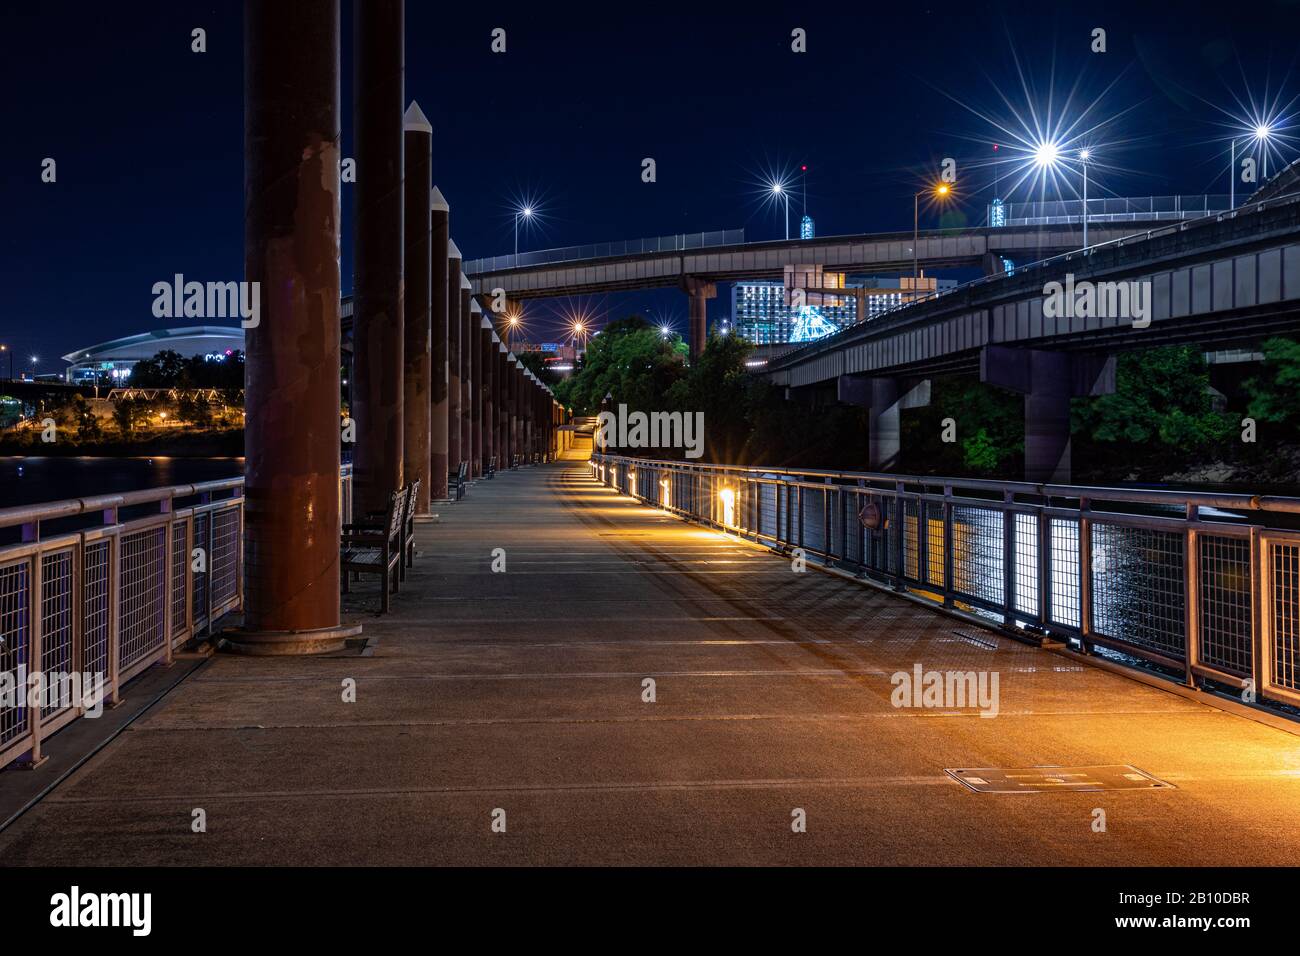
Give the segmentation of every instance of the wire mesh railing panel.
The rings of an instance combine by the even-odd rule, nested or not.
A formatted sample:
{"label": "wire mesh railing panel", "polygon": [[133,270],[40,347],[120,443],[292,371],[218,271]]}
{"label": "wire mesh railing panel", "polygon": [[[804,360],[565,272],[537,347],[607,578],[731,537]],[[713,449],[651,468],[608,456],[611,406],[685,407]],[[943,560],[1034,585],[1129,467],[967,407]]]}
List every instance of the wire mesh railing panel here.
{"label": "wire mesh railing panel", "polygon": [[1005,600],[1004,529],[1004,516],[1000,510],[970,506],[954,506],[952,510],[952,590],[994,605],[1002,606]]}
{"label": "wire mesh railing panel", "polygon": [[86,673],[108,675],[110,663],[110,598],[111,540],[103,539],[86,543],[83,549],[82,590],[82,668]]}
{"label": "wire mesh railing panel", "polygon": [[69,677],[76,668],[74,657],[74,551],[70,548],[46,553],[41,556],[41,670],[47,677],[46,687],[54,689],[42,708],[42,716],[50,716],[68,707],[70,703],[57,693],[59,676]]}
{"label": "wire mesh railing panel", "polygon": [[[16,675],[30,668],[31,604],[31,565],[29,559],[23,558],[0,565],[0,672]],[[0,746],[9,744],[28,733],[30,723],[25,694],[18,694],[13,700],[0,700]]]}
{"label": "wire mesh railing panel", "polygon": [[[191,576],[191,596],[192,622],[196,631],[207,622],[208,594],[211,566],[210,560],[208,560],[203,573],[196,573]],[[210,512],[203,512],[193,516],[193,547],[203,549],[206,556],[210,559],[209,549],[210,545],[208,532],[210,525]]]}
{"label": "wire mesh railing panel", "polygon": [[920,555],[921,551],[920,534],[920,527],[918,515],[918,501],[911,499],[903,499],[903,542],[904,576],[913,581],[920,581]]}
{"label": "wire mesh railing panel", "polygon": [[1270,653],[1270,683],[1291,691],[1300,691],[1300,543],[1270,542],[1267,551],[1267,564],[1269,605],[1264,612],[1269,615]]}
{"label": "wire mesh railing panel", "polygon": [[800,496],[800,502],[803,532],[801,546],[810,551],[825,554],[828,550],[825,531],[825,511],[826,492],[820,489],[804,488]]}
{"label": "wire mesh railing panel", "polygon": [[187,631],[187,609],[188,567],[192,559],[188,542],[189,519],[179,519],[172,525],[171,611],[171,625],[173,637]]}
{"label": "wire mesh railing panel", "polygon": [[221,607],[235,599],[238,593],[238,552],[240,541],[240,514],[238,506],[215,511],[212,518],[212,553],[210,559],[210,569],[213,607]]}
{"label": "wire mesh railing panel", "polygon": [[768,482],[759,483],[757,497],[759,504],[759,513],[758,530],[761,535],[773,538],[779,537],[779,530],[777,525],[779,488],[776,484]]}
{"label": "wire mesh railing panel", "polygon": [[851,494],[848,489],[840,488],[828,488],[827,493],[829,501],[829,519],[830,537],[827,550],[832,557],[842,559],[847,557],[845,552],[850,546],[846,539],[851,535],[845,534],[845,520],[846,500],[850,498]]}
{"label": "wire mesh railing panel", "polygon": [[1122,643],[1153,651],[1174,659],[1182,659],[1186,648],[1186,538],[1184,533],[1098,522],[1092,525],[1091,556],[1092,630],[1098,634]]}
{"label": "wire mesh railing panel", "polygon": [[1038,515],[1015,513],[1013,526],[1014,598],[1014,610],[1022,614],[1035,617],[1040,613],[1039,587],[1040,537]]}
{"label": "wire mesh railing panel", "polygon": [[1079,538],[1079,523],[1078,519],[1052,518],[1049,522],[1050,547],[1048,577],[1050,622],[1077,629],[1081,627],[1081,572]]}
{"label": "wire mesh railing panel", "polygon": [[160,526],[123,534],[120,541],[120,580],[119,615],[120,666],[124,669],[146,658],[163,647],[166,630],[164,616],[165,601],[167,526]]}
{"label": "wire mesh railing panel", "polygon": [[1252,567],[1250,538],[1198,534],[1199,579],[1198,584],[1198,659],[1202,664],[1242,676],[1250,675],[1252,668]]}
{"label": "wire mesh railing panel", "polygon": [[945,558],[946,550],[944,505],[940,502],[926,501],[925,508],[926,521],[925,526],[926,541],[925,582],[940,589],[946,587]]}

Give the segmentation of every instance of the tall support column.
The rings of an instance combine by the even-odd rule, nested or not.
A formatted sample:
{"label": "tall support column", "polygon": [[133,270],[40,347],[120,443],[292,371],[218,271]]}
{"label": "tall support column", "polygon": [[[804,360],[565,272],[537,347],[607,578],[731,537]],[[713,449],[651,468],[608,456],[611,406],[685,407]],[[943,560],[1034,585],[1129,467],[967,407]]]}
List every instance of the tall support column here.
{"label": "tall support column", "polygon": [[403,482],[403,123],[404,99],[404,0],[375,0],[357,5],[354,14],[354,99],[355,153],[359,174],[355,188],[354,340],[356,367],[354,389],[356,436],[354,479],[358,513],[385,509],[390,496]]}
{"label": "tall support column", "polygon": [[448,248],[449,264],[448,283],[448,470],[451,474],[458,470],[462,456],[460,439],[462,322],[460,316],[462,268],[462,256],[454,241],[449,239]]}
{"label": "tall support column", "polygon": [[485,316],[481,330],[482,344],[483,376],[483,396],[482,419],[484,468],[486,473],[487,464],[495,454],[495,397],[494,384],[497,347],[497,338],[490,321]]}
{"label": "tall support column", "polygon": [[430,243],[431,329],[430,494],[431,500],[440,501],[448,498],[448,333],[449,207],[438,187],[433,187],[430,198],[431,239]]}
{"label": "tall support column", "polygon": [[482,478],[484,473],[483,462],[482,410],[483,404],[483,360],[482,335],[484,320],[478,301],[472,302],[473,326],[471,330],[472,352],[472,372],[471,420],[472,470],[475,478]]}
{"label": "tall support column", "polygon": [[519,438],[518,396],[519,392],[519,368],[516,357],[512,353],[508,357],[510,363],[508,376],[509,394],[508,404],[509,412],[509,445],[512,463],[515,457],[520,453]]}
{"label": "tall support column", "polygon": [[836,383],[836,397],[839,402],[861,406],[868,409],[868,466],[870,471],[890,471],[898,466],[901,453],[901,412],[908,409],[924,407],[930,403],[931,387],[928,379],[918,381],[887,377],[868,378],[851,376],[840,376]]}
{"label": "tall support column", "polygon": [[988,346],[981,351],[981,380],[1025,395],[1025,480],[1037,483],[1068,483],[1071,478],[1070,409],[1071,398],[1109,394],[1115,390],[1115,358],[1103,355]]}
{"label": "tall support column", "polygon": [[472,331],[478,324],[478,317],[471,309],[471,285],[462,272],[460,313],[461,323],[461,372],[460,376],[461,388],[460,421],[459,419],[461,459],[468,463],[467,472],[467,480],[472,479],[474,474],[472,463],[473,451],[470,427],[472,396]]}
{"label": "tall support column", "polygon": [[508,425],[508,380],[509,364],[507,360],[508,351],[504,343],[498,346],[494,381],[496,394],[497,436],[498,467],[504,470],[509,468],[510,460]]}
{"label": "tall support column", "polygon": [[704,281],[694,276],[687,276],[682,279],[682,290],[689,295],[688,315],[689,319],[689,355],[692,360],[698,359],[705,349],[707,342],[707,301],[716,297],[716,284]]}
{"label": "tall support column", "polygon": [[406,482],[420,481],[415,513],[428,516],[430,509],[431,328],[430,323],[431,220],[430,216],[432,127],[416,103],[412,102],[405,115],[404,250],[405,265],[404,328],[403,429],[404,433],[403,470]]}
{"label": "tall support column", "polygon": [[231,649],[256,654],[301,654],[336,650],[360,627],[339,627],[340,297],[339,117],[340,9],[338,0],[305,0],[295,4],[249,3],[244,17],[245,159],[245,277],[259,297],[259,323],[246,329],[246,431],[244,567],[244,629],[226,634]]}

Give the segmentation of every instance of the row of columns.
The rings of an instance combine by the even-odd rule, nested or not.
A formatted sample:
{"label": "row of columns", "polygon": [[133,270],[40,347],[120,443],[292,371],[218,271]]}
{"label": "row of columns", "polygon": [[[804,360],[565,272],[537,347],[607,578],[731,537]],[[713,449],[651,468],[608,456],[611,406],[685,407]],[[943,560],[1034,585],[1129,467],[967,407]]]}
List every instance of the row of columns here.
{"label": "row of columns", "polygon": [[[339,568],[340,498],[340,0],[250,1],[245,8],[245,275],[259,289],[261,322],[246,333],[245,621],[226,637],[231,649],[260,654],[327,652],[338,648],[361,628],[340,626]],[[355,197],[353,418],[353,513],[384,511],[392,492],[419,479],[418,514],[449,495],[449,477],[465,462],[468,480],[483,477],[493,457],[500,469],[553,459],[563,415],[550,393],[504,346],[463,275],[461,253],[450,236],[450,206],[432,182],[433,126],[414,102],[404,110],[404,0],[368,0],[354,10]]]}

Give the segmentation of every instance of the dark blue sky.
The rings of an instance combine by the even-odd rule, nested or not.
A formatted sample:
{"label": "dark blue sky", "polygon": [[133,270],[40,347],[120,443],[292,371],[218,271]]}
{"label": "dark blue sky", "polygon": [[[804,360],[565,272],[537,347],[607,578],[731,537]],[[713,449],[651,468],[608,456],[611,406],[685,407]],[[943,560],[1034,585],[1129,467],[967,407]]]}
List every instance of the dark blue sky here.
{"label": "dark blue sky", "polygon": [[[911,228],[911,196],[947,156],[956,157],[963,202],[944,222],[981,219],[992,173],[976,166],[1005,135],[957,102],[1007,118],[1027,102],[1016,75],[1016,57],[1037,91],[1037,107],[1077,86],[1082,107],[1113,83],[1097,111],[1099,118],[1134,107],[1098,138],[1104,155],[1092,195],[1225,192],[1227,178],[1225,117],[1199,98],[1235,111],[1234,96],[1284,90],[1283,104],[1300,91],[1295,64],[1300,15],[1298,0],[1260,0],[1237,8],[1183,3],[798,5],[629,3],[566,8],[563,4],[446,4],[408,0],[406,88],[434,123],[434,176],[452,206],[452,233],[468,258],[512,251],[510,200],[539,195],[547,220],[520,241],[523,249],[743,226],[749,238],[779,237],[783,228],[778,210],[760,208],[755,187],[764,169],[810,165],[806,195],[820,235]],[[57,356],[93,342],[162,325],[151,314],[151,284],[179,272],[201,281],[242,277],[242,4],[137,1],[126,4],[45,1],[8,5],[0,22],[0,72],[5,98],[0,166],[4,282],[0,340],[41,358],[41,371],[61,369]],[[605,315],[637,308],[669,314],[684,328],[685,300],[675,292],[607,297],[589,304]],[[351,99],[350,3],[343,2],[343,155],[350,155]],[[350,187],[344,186],[344,288],[351,288]],[[544,306],[532,305],[532,336],[549,339],[556,324]],[[490,31],[499,25],[509,31],[506,55],[489,52]],[[647,155],[657,160],[658,182],[642,183],[639,163]],[[190,53],[190,30],[207,29],[208,53]],[[1108,52],[1089,52],[1092,28],[1107,29]],[[40,182],[41,159],[57,159],[58,183]],[[790,52],[790,30],[807,30],[808,53]]]}

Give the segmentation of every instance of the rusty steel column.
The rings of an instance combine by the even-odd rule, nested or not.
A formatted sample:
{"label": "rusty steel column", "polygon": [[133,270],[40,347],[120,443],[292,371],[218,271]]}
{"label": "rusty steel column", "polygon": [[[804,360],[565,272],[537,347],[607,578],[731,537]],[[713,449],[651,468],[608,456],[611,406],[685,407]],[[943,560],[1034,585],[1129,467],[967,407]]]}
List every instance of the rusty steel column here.
{"label": "rusty steel column", "polygon": [[462,256],[453,239],[448,242],[448,370],[448,472],[453,473],[458,470],[462,457],[460,437],[462,322],[460,316],[460,297]]}
{"label": "rusty steel column", "polygon": [[522,463],[523,449],[522,408],[522,367],[517,357],[513,356],[513,363],[511,377],[511,410],[512,452],[519,457]]}
{"label": "rusty steel column", "polygon": [[496,420],[496,446],[498,457],[498,468],[508,469],[510,465],[508,439],[508,385],[507,380],[509,365],[507,361],[508,349],[502,341],[497,347],[497,353],[495,357],[494,379]]}
{"label": "rusty steel column", "polygon": [[471,309],[471,284],[462,272],[460,283],[461,363],[460,386],[460,406],[459,427],[461,458],[468,464],[466,476],[468,481],[472,480],[474,475],[472,461],[473,451],[470,433],[470,421],[472,398],[472,340],[470,330],[478,325],[478,319]]}
{"label": "rusty steel column", "polygon": [[483,396],[482,421],[484,466],[486,475],[487,464],[495,454],[495,427],[494,423],[495,405],[494,385],[497,348],[497,337],[492,328],[492,322],[485,317],[481,331],[483,368]]}
{"label": "rusty steel column", "polygon": [[354,292],[355,406],[353,413],[357,435],[354,462],[356,514],[386,510],[390,494],[403,484],[403,123],[404,101],[404,0],[367,0],[354,8],[354,127],[357,180],[355,188]]}
{"label": "rusty steel column", "polygon": [[403,471],[406,482],[420,481],[415,514],[428,515],[430,511],[430,430],[431,398],[430,258],[431,124],[413,100],[405,115],[404,247],[405,279],[403,324],[404,328],[403,428],[404,432]]}
{"label": "rusty steel column", "polygon": [[471,359],[470,440],[472,450],[471,463],[471,473],[476,480],[483,476],[481,418],[483,397],[482,392],[482,325],[484,321],[481,308],[476,300],[471,302],[471,327],[468,331],[471,344]]}
{"label": "rusty steel column", "polygon": [[254,654],[303,654],[338,650],[360,627],[340,627],[339,566],[340,370],[340,155],[339,71],[340,67],[340,8],[338,0],[305,0],[292,4],[249,2],[244,14],[245,172],[245,276],[258,300],[258,321],[246,330],[245,395],[244,628],[225,632],[225,647]]}
{"label": "rusty steel column", "polygon": [[430,494],[430,501],[444,501],[448,496],[448,277],[449,207],[436,185],[430,195],[431,240],[430,245],[431,331]]}

